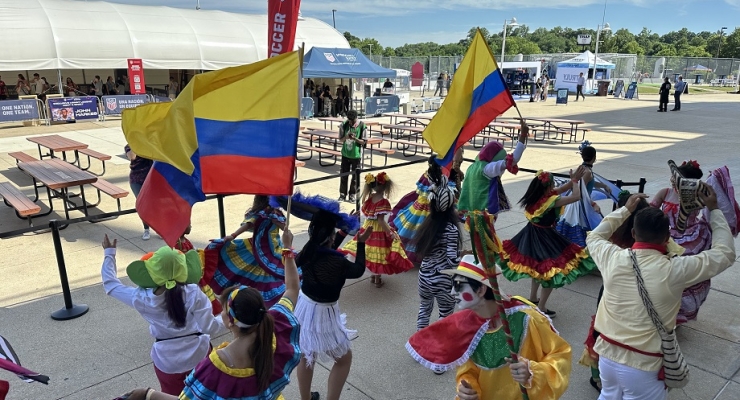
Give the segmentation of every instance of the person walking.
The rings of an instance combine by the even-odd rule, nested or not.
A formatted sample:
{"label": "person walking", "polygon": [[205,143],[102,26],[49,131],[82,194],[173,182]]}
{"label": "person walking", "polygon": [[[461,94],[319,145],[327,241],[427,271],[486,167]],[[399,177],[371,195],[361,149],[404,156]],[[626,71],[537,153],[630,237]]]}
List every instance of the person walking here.
{"label": "person walking", "polygon": [[686,88],[686,84],[683,80],[683,76],[679,76],[674,88],[675,88],[674,97],[674,108],[670,111],[680,111],[681,107],[681,103],[680,99],[682,93],[683,94]]}
{"label": "person walking", "polygon": [[660,98],[659,103],[659,107],[658,112],[667,112],[667,108],[669,101],[669,94],[671,87],[671,85],[668,77],[664,78],[664,82],[661,86],[659,92]]}
{"label": "person walking", "polygon": [[583,93],[583,88],[585,84],[585,78],[583,72],[581,72],[577,80],[576,93],[576,100],[574,101],[578,101],[580,94],[580,96],[585,102],[585,97]]}
{"label": "person walking", "polygon": [[354,171],[360,168],[361,152],[361,148],[365,143],[366,127],[363,122],[357,119],[358,114],[356,110],[349,110],[347,113],[347,119],[340,127],[339,137],[342,144],[340,173],[353,172],[348,192],[347,183],[349,176],[345,175],[340,178],[340,192],[339,201],[346,201],[349,193],[348,201],[354,203],[358,189],[357,175]]}
{"label": "person walking", "polygon": [[[717,203],[717,195],[710,186],[705,192],[700,191],[696,194],[709,210],[712,235],[712,248],[692,256],[675,257],[667,245],[670,238],[669,217],[659,209],[652,207],[644,208],[635,214],[633,232],[635,242],[630,249],[624,249],[609,240],[634,212],[645,195],[631,196],[625,206],[609,214],[587,238],[588,249],[603,277],[604,292],[598,307],[594,328],[601,334],[593,347],[598,356],[602,387],[599,400],[616,400],[627,398],[634,400],[666,400],[669,394],[664,381],[659,378],[663,367],[662,340],[653,320],[658,319],[668,332],[673,332],[681,302],[682,293],[685,288],[713,277],[733,265],[736,256],[733,238],[727,222]],[[652,317],[643,301],[641,292],[647,292],[656,315]],[[637,281],[645,282],[638,286]]]}
{"label": "person walking", "polygon": [[440,96],[444,93],[442,93],[445,82],[444,75],[443,73],[440,73],[437,79],[437,84],[433,97],[437,95],[438,91]]}

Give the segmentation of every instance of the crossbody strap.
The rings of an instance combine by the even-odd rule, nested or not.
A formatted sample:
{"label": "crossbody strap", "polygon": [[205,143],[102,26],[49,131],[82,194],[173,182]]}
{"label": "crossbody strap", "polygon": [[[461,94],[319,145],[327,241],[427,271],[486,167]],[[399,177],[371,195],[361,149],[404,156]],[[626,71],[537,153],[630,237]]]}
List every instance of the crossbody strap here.
{"label": "crossbody strap", "polygon": [[637,280],[638,292],[642,300],[653,323],[660,333],[661,332],[665,333],[667,332],[650,298],[638,265],[635,252],[631,249],[629,250],[632,261],[633,267]]}

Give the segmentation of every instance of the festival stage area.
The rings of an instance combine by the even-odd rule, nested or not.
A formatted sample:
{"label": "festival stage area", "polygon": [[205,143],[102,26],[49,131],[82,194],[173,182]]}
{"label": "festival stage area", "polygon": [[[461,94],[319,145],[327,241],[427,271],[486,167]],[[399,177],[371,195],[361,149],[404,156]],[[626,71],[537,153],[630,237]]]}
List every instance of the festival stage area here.
{"label": "festival stage area", "polygon": [[[88,314],[70,321],[53,321],[49,315],[63,306],[51,233],[32,234],[0,240],[0,318],[3,322],[2,335],[13,344],[23,365],[51,377],[50,385],[28,384],[5,374],[11,385],[9,400],[33,399],[110,400],[136,387],[158,387],[149,353],[152,342],[146,322],[133,310],[104,294],[100,274],[103,252],[100,245],[104,234],[118,241],[118,274],[124,277],[128,263],[165,244],[154,233],[150,241],[141,241],[142,227],[137,215],[126,215],[107,222],[75,224],[60,232],[74,302],[90,306]],[[740,185],[740,137],[737,132],[740,95],[721,94],[684,97],[681,112],[657,113],[658,96],[645,95],[633,101],[602,97],[589,97],[585,100],[557,106],[553,98],[544,103],[518,102],[523,116],[585,120],[591,131],[585,136],[598,151],[595,171],[607,178],[633,182],[646,177],[646,192],[651,195],[670,184],[667,160],[697,160],[705,172],[727,164],[738,189]],[[403,346],[414,331],[418,306],[416,269],[400,275],[384,277],[385,285],[379,289],[369,283],[369,274],[358,280],[348,281],[339,303],[348,317],[348,327],[360,331],[353,343],[353,364],[342,399],[442,400],[454,398],[454,373],[438,376],[414,362]],[[740,399],[740,280],[740,265],[736,264],[712,281],[712,290],[696,320],[678,328],[678,339],[691,367],[691,381],[685,390],[672,391],[669,399]],[[0,182],[11,181],[31,196],[30,180],[6,153],[20,151],[35,155],[36,147],[26,137],[54,134],[86,143],[93,149],[112,156],[104,179],[128,191],[128,162],[123,155],[125,140],[118,120],[102,122],[35,127],[0,126]],[[599,395],[588,383],[590,371],[577,363],[583,349],[601,281],[598,276],[588,276],[553,293],[547,306],[558,312],[553,324],[573,348],[573,368],[565,400],[594,400]],[[530,142],[519,165],[523,168],[565,172],[581,164],[577,143],[561,144],[559,140]],[[200,249],[219,233],[217,201],[207,201],[193,206],[191,241]],[[386,170],[398,189],[391,200],[395,201],[411,190],[427,166],[425,162]],[[237,228],[252,200],[248,195],[225,198],[227,234]],[[526,221],[519,207],[501,215],[495,226],[502,240],[517,234]],[[512,204],[521,197],[533,175],[522,171],[517,175],[505,174],[503,181]],[[321,167],[315,157],[298,170],[298,181],[337,173],[340,166]],[[298,186],[303,193],[338,196],[338,179]],[[15,217],[12,208],[0,206],[0,232],[24,228],[28,223]],[[329,364],[318,364],[313,389],[325,395]],[[296,249],[307,240],[307,223],[291,217],[291,228],[296,236]],[[529,295],[529,280],[502,283],[507,294]],[[295,374],[284,394],[286,399],[299,399]],[[389,166],[423,157],[403,157],[398,150],[388,161]],[[115,201],[106,197],[98,207],[103,213],[116,210]],[[134,208],[133,195],[122,199],[122,209]],[[323,123],[316,120],[301,123],[307,127],[323,128]],[[478,152],[468,145],[464,156],[473,159]],[[211,341],[216,345],[231,338],[225,333]],[[42,227],[48,217],[33,222]],[[504,117],[517,116],[513,108]],[[389,117],[373,119],[386,124]],[[611,208],[604,202],[600,202],[605,211]],[[375,165],[383,159],[378,154]]]}

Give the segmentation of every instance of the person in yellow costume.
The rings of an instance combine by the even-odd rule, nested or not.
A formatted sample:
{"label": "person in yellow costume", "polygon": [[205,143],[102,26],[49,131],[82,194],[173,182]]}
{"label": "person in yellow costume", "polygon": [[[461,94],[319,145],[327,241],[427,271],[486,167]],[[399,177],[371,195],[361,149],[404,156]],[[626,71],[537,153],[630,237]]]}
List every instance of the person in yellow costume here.
{"label": "person in yellow costume", "polygon": [[416,361],[435,372],[456,369],[457,400],[518,400],[522,398],[519,385],[526,387],[530,399],[545,400],[560,398],[567,389],[571,367],[571,347],[556,331],[548,317],[532,304],[520,297],[507,298],[504,294],[504,304],[518,359],[518,363],[512,363],[491,287],[483,268],[472,255],[465,255],[457,269],[441,271],[453,276],[454,283],[453,290],[460,311],[436,322],[412,335],[406,345],[407,350]]}

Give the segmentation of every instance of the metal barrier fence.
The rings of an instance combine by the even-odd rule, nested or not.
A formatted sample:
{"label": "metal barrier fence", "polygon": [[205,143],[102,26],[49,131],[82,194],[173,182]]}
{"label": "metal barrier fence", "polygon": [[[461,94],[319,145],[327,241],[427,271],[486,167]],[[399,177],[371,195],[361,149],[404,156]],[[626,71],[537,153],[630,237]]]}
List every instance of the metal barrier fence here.
{"label": "metal barrier fence", "polygon": [[[50,318],[61,321],[73,319],[81,316],[89,311],[89,306],[82,304],[73,304],[66,268],[60,233],[62,222],[54,219],[49,222],[49,226],[52,236],[64,302],[64,307],[52,313]],[[355,174],[358,183],[363,173],[371,172],[408,166],[427,162],[427,157],[420,159],[387,166],[358,169],[354,171],[309,179],[295,182],[295,186],[339,178]],[[135,209],[130,209],[107,213],[62,221],[64,226],[85,222],[93,222],[113,219],[125,215],[137,213]],[[206,197],[206,201],[215,199],[218,203],[219,223],[219,231],[220,237],[226,236],[225,213],[223,199],[232,195],[211,195]],[[40,232],[39,226],[4,232],[0,232],[0,238],[6,238],[32,232]],[[625,182],[618,180],[612,182],[619,187],[638,186],[638,192],[643,193],[646,182],[645,178],[640,178],[639,182]],[[569,178],[568,174],[553,173],[555,177]],[[536,173],[536,170],[521,168],[519,170],[529,173]],[[356,209],[360,210],[359,197],[355,203]],[[466,158],[464,160],[471,163],[476,160]]]}

